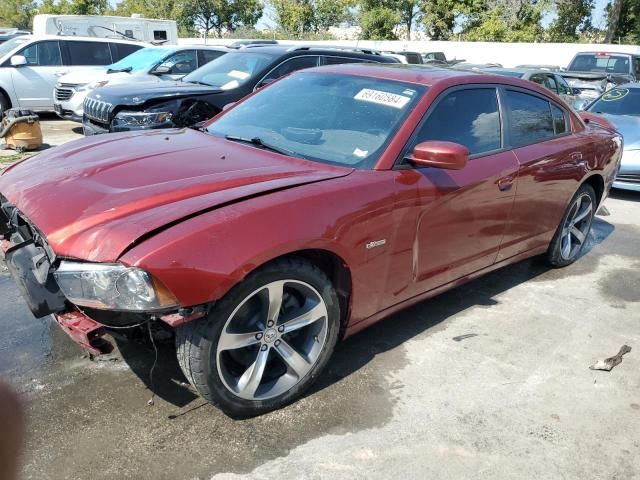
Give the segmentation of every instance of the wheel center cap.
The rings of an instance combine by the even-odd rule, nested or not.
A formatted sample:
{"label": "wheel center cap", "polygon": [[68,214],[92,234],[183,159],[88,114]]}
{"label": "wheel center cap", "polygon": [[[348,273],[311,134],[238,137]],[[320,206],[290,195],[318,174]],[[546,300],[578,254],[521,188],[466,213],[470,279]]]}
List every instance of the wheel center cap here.
{"label": "wheel center cap", "polygon": [[266,343],[272,343],[277,337],[277,332],[276,330],[272,328],[268,328],[264,333],[264,339]]}

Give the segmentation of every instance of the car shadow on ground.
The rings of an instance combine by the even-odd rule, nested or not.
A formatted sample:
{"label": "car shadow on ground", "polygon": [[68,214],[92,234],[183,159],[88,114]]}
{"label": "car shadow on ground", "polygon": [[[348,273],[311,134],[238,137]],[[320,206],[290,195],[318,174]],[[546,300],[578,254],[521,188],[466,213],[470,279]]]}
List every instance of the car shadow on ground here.
{"label": "car shadow on ground", "polygon": [[[491,306],[499,304],[496,297],[514,287],[532,280],[554,269],[539,256],[499,269],[471,282],[443,293],[431,299],[426,300],[388,317],[360,333],[339,343],[326,369],[315,384],[304,396],[312,395],[355,373],[378,355],[395,348],[409,340],[434,328],[454,315],[477,306]],[[145,385],[157,396],[178,407],[186,406],[199,397],[182,373],[177,360],[173,339],[167,338],[154,341],[158,349],[158,359],[154,370],[153,383],[149,376],[154,363],[155,352],[147,331],[144,327],[128,338],[115,339],[124,360]],[[571,268],[584,269],[588,263],[597,262],[597,257],[590,255],[591,251],[613,233],[615,226],[596,216],[591,235],[578,261],[563,274],[563,269],[557,269],[558,275],[571,274]],[[459,341],[478,332],[456,332],[457,336],[451,340]]]}
{"label": "car shadow on ground", "polygon": [[636,202],[640,202],[640,192],[637,192],[628,190],[612,189],[609,194],[609,197],[620,200]]}

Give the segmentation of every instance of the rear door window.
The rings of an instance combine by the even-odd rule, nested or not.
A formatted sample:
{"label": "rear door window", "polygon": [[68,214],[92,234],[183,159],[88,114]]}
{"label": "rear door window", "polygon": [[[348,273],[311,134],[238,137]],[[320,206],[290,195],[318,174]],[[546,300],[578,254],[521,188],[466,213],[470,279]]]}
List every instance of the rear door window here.
{"label": "rear door window", "polygon": [[115,43],[110,43],[111,53],[112,58],[114,63],[140,49],[144,45],[138,45]]}
{"label": "rear door window", "polygon": [[446,95],[431,112],[419,132],[415,144],[431,140],[449,141],[466,146],[472,156],[501,149],[501,124],[497,96],[495,88],[474,88],[455,91]]}
{"label": "rear door window", "polygon": [[368,60],[357,58],[353,58],[334,56],[322,56],[323,64],[328,65],[340,64],[351,63],[364,63]]}
{"label": "rear door window", "polygon": [[555,135],[554,124],[551,113],[551,107],[550,102],[539,97],[518,91],[506,90],[506,99],[510,114],[509,129],[511,146],[518,147],[535,143],[551,138]]}
{"label": "rear door window", "polygon": [[225,53],[224,52],[213,50],[198,50],[198,59],[199,63],[198,67],[202,66],[219,57]]}
{"label": "rear door window", "polygon": [[73,41],[65,41],[69,59],[69,65],[76,66],[95,66],[108,65],[113,63],[108,42]]}

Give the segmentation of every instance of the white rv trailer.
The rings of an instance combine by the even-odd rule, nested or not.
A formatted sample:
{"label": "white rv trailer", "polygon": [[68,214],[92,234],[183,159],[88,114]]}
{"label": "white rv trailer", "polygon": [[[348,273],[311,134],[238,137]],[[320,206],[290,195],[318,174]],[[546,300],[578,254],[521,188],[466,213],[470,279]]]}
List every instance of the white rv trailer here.
{"label": "white rv trailer", "polygon": [[146,19],[137,15],[130,17],[82,15],[59,15],[42,14],[34,16],[33,29],[33,35],[52,35],[130,39],[157,44],[170,45],[177,45],[178,39],[176,21],[172,20]]}

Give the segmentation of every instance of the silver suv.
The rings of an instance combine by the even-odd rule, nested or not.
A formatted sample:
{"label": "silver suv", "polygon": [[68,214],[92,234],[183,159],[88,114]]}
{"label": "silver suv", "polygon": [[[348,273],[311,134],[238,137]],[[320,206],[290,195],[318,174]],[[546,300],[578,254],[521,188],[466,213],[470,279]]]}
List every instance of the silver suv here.
{"label": "silver suv", "polygon": [[115,39],[51,36],[34,36],[26,35],[13,38],[0,45],[0,115],[8,108],[14,107],[27,108],[35,110],[53,110],[54,106],[53,92],[58,78],[72,71],[91,69],[111,64],[145,46],[144,43]]}

